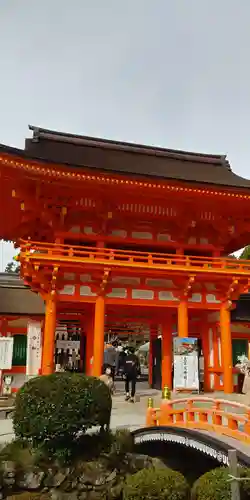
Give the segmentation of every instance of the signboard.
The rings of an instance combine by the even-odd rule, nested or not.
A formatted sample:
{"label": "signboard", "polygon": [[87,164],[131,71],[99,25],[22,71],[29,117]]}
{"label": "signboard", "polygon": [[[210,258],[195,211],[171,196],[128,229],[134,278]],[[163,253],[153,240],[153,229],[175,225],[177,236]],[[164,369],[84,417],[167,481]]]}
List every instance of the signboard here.
{"label": "signboard", "polygon": [[11,337],[0,337],[0,370],[7,370],[12,368],[13,345],[13,338]]}
{"label": "signboard", "polygon": [[27,327],[27,351],[26,374],[28,376],[37,376],[41,367],[41,355],[42,351],[41,342],[41,326],[40,322],[34,321],[29,321]]}
{"label": "signboard", "polygon": [[180,338],[178,337],[174,339],[174,389],[181,390],[186,390],[199,391],[199,367],[198,348],[198,344],[197,339],[191,338]]}
{"label": "signboard", "polygon": [[80,348],[80,341],[72,340],[57,340],[56,343],[56,347],[57,349],[61,349],[65,350],[70,349],[79,350]]}
{"label": "signboard", "polygon": [[213,442],[209,443],[203,443],[197,438],[191,435],[189,437],[186,435],[181,435],[172,431],[166,432],[162,429],[159,431],[155,431],[151,430],[148,432],[143,431],[140,433],[135,432],[134,437],[134,441],[135,445],[140,445],[148,443],[157,442],[173,443],[179,445],[195,450],[202,453],[207,456],[215,460],[219,463],[223,465],[228,465],[228,457],[226,452],[221,450],[214,446]]}

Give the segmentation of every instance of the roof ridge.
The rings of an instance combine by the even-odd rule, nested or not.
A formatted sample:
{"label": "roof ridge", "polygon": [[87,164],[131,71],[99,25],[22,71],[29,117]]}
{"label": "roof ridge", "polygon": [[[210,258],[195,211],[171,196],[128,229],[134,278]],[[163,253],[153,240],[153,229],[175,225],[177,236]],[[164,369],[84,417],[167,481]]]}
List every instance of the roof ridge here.
{"label": "roof ridge", "polygon": [[225,154],[210,154],[164,148],[159,146],[153,146],[121,141],[89,136],[85,136],[60,132],[30,125],[29,128],[33,133],[32,141],[37,142],[41,139],[45,139],[60,142],[64,142],[79,145],[86,145],[94,147],[103,147],[109,149],[114,149],[143,154],[158,156],[164,156],[173,157],[177,159],[200,161],[204,162],[206,160],[210,163],[219,164],[231,170],[229,163]]}

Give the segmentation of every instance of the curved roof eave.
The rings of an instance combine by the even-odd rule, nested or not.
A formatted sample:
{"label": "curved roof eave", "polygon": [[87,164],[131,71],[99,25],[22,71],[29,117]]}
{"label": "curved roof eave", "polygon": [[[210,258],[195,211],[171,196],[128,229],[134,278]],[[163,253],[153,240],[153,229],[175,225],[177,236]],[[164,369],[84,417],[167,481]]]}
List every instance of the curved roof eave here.
{"label": "curved roof eave", "polygon": [[[222,187],[230,189],[234,188],[239,189],[250,189],[250,180],[244,178],[233,173],[225,157],[213,155],[212,165],[207,161],[201,166],[198,167],[199,162],[203,163],[202,156],[199,155],[200,161],[194,163],[192,154],[184,153],[184,158],[180,156],[183,154],[178,151],[178,157],[170,159],[157,156],[147,155],[143,153],[141,157],[147,156],[147,162],[150,166],[150,170],[143,169],[143,164],[138,168],[137,162],[133,165],[124,157],[120,149],[119,153],[123,158],[123,165],[119,161],[113,169],[108,165],[102,165],[100,161],[90,164],[81,160],[83,164],[78,164],[68,161],[59,161],[47,156],[39,154],[33,154],[28,150],[20,149],[0,144],[0,153],[33,162],[37,165],[50,165],[54,168],[62,169],[64,168],[78,170],[82,168],[103,172],[124,175],[130,175],[144,178],[143,177],[183,182]],[[161,171],[157,170],[157,162],[161,161]],[[205,154],[207,160],[212,157]],[[162,150],[172,152],[174,150]],[[216,164],[213,163],[216,158]],[[171,168],[168,167],[171,162]],[[199,153],[194,153],[195,156]]]}

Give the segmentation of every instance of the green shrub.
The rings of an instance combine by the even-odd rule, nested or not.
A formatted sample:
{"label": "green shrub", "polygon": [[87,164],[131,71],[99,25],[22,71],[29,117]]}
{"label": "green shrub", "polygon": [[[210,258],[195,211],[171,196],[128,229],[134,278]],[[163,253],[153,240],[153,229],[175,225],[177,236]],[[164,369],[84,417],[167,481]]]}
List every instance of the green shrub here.
{"label": "green shrub", "polygon": [[123,495],[124,500],[187,500],[189,497],[189,486],[185,479],[181,474],[166,467],[162,469],[143,469],[135,474],[127,477],[124,484]]}
{"label": "green shrub", "polygon": [[228,469],[222,467],[210,471],[201,476],[194,484],[192,490],[192,494],[191,496],[192,500],[231,500],[231,489],[230,484],[228,481]]}
{"label": "green shrub", "polygon": [[24,493],[14,494],[12,495],[7,497],[7,500],[51,500],[51,498],[50,494],[33,492],[22,492]]}
{"label": "green shrub", "polygon": [[[230,472],[228,468],[222,467],[221,468],[217,468],[206,473],[202,476],[194,483],[191,496],[192,500],[231,500],[231,486],[229,480],[228,482]],[[250,480],[245,482],[240,482],[241,494],[241,500],[245,500],[250,498]],[[248,469],[239,468],[238,473],[240,477],[250,477],[250,470]]]}
{"label": "green shrub", "polygon": [[80,431],[84,432],[93,426],[109,426],[112,403],[110,392],[107,386],[101,381],[94,377],[88,377],[80,374],[64,373],[56,373],[51,375],[34,378],[28,381],[17,393],[15,407],[13,422],[16,436],[26,440],[30,440],[35,447],[44,442],[55,443],[62,441],[69,446]]}
{"label": "green shrub", "polygon": [[11,442],[7,444],[1,449],[0,454],[0,463],[6,461],[14,462],[17,468],[32,465],[34,462],[34,456],[30,447],[27,442],[19,439],[16,439]]}
{"label": "green shrub", "polygon": [[111,445],[110,454],[114,455],[118,457],[123,456],[127,453],[132,453],[134,446],[134,441],[133,436],[132,436],[130,431],[126,429],[117,429],[112,435],[112,441]]}

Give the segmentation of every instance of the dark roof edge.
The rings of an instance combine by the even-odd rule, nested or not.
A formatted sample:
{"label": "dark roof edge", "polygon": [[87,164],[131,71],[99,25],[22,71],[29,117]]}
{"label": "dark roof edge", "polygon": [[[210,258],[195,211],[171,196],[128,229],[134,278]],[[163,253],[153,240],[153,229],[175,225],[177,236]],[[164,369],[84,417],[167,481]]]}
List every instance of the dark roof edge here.
{"label": "dark roof edge", "polygon": [[31,289],[26,285],[25,284],[21,277],[16,274],[12,273],[10,273],[0,272],[0,288],[1,288],[24,289],[29,290]]}
{"label": "dark roof edge", "polygon": [[[127,174],[135,176],[139,178],[156,178],[164,181],[168,180],[181,182],[187,184],[206,185],[211,187],[215,186],[227,189],[227,190],[238,189],[248,190],[250,185],[246,185],[245,182],[250,182],[249,180],[238,175],[233,172],[229,165],[228,169],[233,176],[242,182],[242,184],[226,184],[209,181],[199,181],[184,179],[180,177],[166,177],[162,175],[154,175],[147,173],[137,173],[129,171],[125,172],[111,169],[110,170],[101,168],[95,169],[107,173],[112,173],[118,175],[125,175]],[[0,144],[0,153],[13,155],[22,158],[35,162],[39,164],[48,164],[53,165],[59,167],[66,167],[79,170],[77,169],[85,168],[93,171],[93,167],[86,165],[75,165],[70,163],[64,162],[64,163],[52,160],[48,158],[38,157],[32,156],[25,150],[2,144]],[[189,159],[181,157],[183,158],[179,158],[184,161]]]}
{"label": "dark roof edge", "polygon": [[21,317],[28,318],[34,317],[43,318],[45,313],[29,312],[19,312],[21,311],[15,312],[1,311],[0,316],[5,316],[12,317],[10,316],[21,318]]}
{"label": "dark roof edge", "polygon": [[85,145],[95,147],[100,147],[108,149],[118,150],[128,152],[158,156],[165,156],[169,158],[215,164],[222,166],[231,170],[229,163],[224,154],[210,154],[184,151],[151,146],[113,140],[71,134],[45,129],[31,125],[29,125],[29,130],[33,131],[33,136],[32,141],[37,142],[41,139],[44,139],[59,142],[64,142],[77,145]]}

